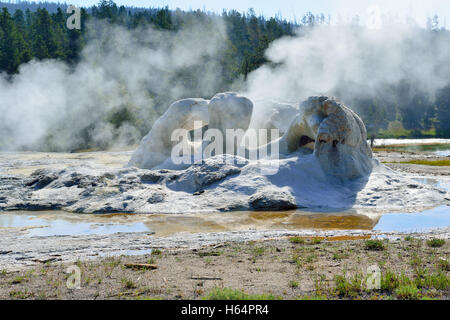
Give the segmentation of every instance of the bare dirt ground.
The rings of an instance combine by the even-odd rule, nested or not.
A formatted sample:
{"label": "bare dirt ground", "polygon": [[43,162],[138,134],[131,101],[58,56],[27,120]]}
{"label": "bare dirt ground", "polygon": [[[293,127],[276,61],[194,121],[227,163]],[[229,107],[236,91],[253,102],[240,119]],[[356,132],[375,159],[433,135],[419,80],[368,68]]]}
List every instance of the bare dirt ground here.
{"label": "bare dirt ground", "polygon": [[[9,272],[5,270],[0,273],[0,299],[184,299],[233,298],[244,292],[248,298],[279,299],[446,299],[450,298],[449,283],[449,244],[448,240],[436,247],[429,241],[409,236],[399,240],[387,240],[373,241],[349,237],[323,239],[294,237],[273,240],[230,243],[191,250],[155,250],[150,254],[132,257],[128,256],[104,258],[93,261],[79,261],[73,264],[81,271],[80,289],[69,289],[67,283],[72,283],[72,276],[66,273],[69,264],[61,264],[49,262],[18,272]],[[378,290],[370,290],[367,282],[368,276],[374,268],[380,270],[380,286]]]}

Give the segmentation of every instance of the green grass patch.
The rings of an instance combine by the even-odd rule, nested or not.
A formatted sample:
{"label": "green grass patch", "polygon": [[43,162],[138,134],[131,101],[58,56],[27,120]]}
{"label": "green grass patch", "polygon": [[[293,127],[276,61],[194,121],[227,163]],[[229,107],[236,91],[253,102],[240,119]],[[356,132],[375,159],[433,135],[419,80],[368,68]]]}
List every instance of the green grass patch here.
{"label": "green grass patch", "polygon": [[25,281],[27,281],[27,279],[23,276],[17,276],[9,283],[14,284],[19,284]]}
{"label": "green grass patch", "polygon": [[408,300],[414,299],[418,299],[420,290],[415,286],[411,284],[408,285],[402,285],[395,289],[395,295],[400,299],[410,299]]}
{"label": "green grass patch", "polygon": [[152,249],[151,255],[156,256],[160,256],[162,253],[162,251],[158,249]]}
{"label": "green grass patch", "polygon": [[202,299],[209,300],[281,300],[281,297],[276,297],[271,294],[265,294],[257,295],[249,294],[243,291],[230,288],[214,288],[207,296]]}
{"label": "green grass patch", "polygon": [[257,247],[259,248],[254,248],[252,251],[254,256],[262,256],[265,252],[265,248],[263,247]]}
{"label": "green grass patch", "polygon": [[383,242],[380,240],[366,240],[365,243],[365,248],[366,250],[377,251],[381,251],[385,250],[385,246]]}
{"label": "green grass patch", "polygon": [[336,275],[334,279],[335,280],[336,288],[336,293],[341,296],[350,297],[355,297],[361,292],[362,288],[362,277],[358,274],[356,274],[350,278],[347,278],[344,273],[344,275]]}
{"label": "green grass patch", "polygon": [[444,290],[448,289],[449,285],[449,277],[443,272],[442,271],[437,273],[428,273],[426,270],[421,276],[416,278],[416,283],[417,287],[424,288],[434,288],[438,290]]}
{"label": "green grass patch", "polygon": [[422,265],[423,261],[422,260],[417,254],[418,253],[413,253],[412,256],[411,262],[410,262],[412,266],[418,267]]}
{"label": "green grass patch", "polygon": [[437,247],[441,247],[445,244],[445,240],[444,239],[440,239],[434,238],[433,239],[427,240],[426,244],[430,247],[437,248]]}
{"label": "green grass patch", "polygon": [[335,260],[341,260],[349,257],[349,254],[346,253],[336,252],[334,253],[333,254],[332,259]]}
{"label": "green grass patch", "polygon": [[299,297],[298,300],[328,300],[328,297],[325,295],[306,295]]}
{"label": "green grass patch", "polygon": [[308,263],[311,263],[316,261],[317,259],[317,255],[315,254],[311,254],[307,256],[305,261]]}
{"label": "green grass patch", "polygon": [[438,262],[437,264],[439,269],[443,271],[450,271],[450,264],[448,260],[444,258],[439,258]]}
{"label": "green grass patch", "polygon": [[9,293],[10,297],[18,299],[25,299],[29,298],[33,296],[33,293],[28,291],[12,291]]}
{"label": "green grass patch", "polygon": [[305,239],[298,237],[291,237],[289,238],[289,242],[290,242],[294,244],[303,244],[305,243]]}
{"label": "green grass patch", "polygon": [[411,287],[420,288],[425,288],[429,289],[433,288],[439,290],[446,290],[449,285],[449,277],[442,271],[435,273],[431,273],[428,269],[419,267],[415,269],[416,271],[416,276],[414,278],[410,278],[404,274],[396,274],[388,270],[382,274],[381,281],[381,289],[386,291],[398,293],[396,290],[400,287],[400,295],[402,299],[408,299],[407,289],[408,291]]}
{"label": "green grass patch", "polygon": [[211,251],[207,252],[200,252],[197,254],[201,257],[216,256],[220,256],[224,253],[221,251]]}
{"label": "green grass patch", "polygon": [[301,258],[298,254],[293,254],[292,257],[292,263],[293,263],[300,267],[301,266],[303,265]]}
{"label": "green grass patch", "polygon": [[383,274],[382,273],[381,282],[381,289],[383,290],[392,291],[397,288],[400,284],[400,279],[398,275],[388,270]]}
{"label": "green grass patch", "polygon": [[418,300],[440,300],[442,299],[435,297],[423,296]]}
{"label": "green grass patch", "polygon": [[126,278],[122,278],[121,283],[122,281],[123,286],[127,289],[133,289],[137,288],[137,285],[131,280]]}

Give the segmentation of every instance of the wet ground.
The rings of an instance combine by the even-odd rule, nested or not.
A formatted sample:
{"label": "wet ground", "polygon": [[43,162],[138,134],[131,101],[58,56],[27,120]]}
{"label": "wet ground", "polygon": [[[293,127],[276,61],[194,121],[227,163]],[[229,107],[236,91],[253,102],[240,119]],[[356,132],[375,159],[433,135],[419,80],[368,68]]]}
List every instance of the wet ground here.
{"label": "wet ground", "polygon": [[323,213],[302,211],[272,212],[238,212],[222,213],[167,215],[160,214],[150,215],[116,214],[90,215],[83,215],[59,211],[25,212],[27,211],[8,212],[0,214],[0,230],[22,230],[25,238],[37,237],[96,235],[108,235],[116,233],[130,233],[151,232],[157,237],[167,237],[182,233],[226,232],[252,230],[363,230],[417,232],[450,226],[449,206],[440,206],[415,213],[393,212],[384,213],[378,212],[359,212],[355,211]]}

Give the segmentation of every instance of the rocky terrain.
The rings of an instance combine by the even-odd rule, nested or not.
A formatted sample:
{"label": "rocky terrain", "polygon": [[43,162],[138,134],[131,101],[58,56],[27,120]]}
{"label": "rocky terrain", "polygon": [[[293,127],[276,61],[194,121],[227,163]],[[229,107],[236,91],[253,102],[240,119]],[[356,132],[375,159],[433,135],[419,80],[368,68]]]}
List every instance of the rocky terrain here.
{"label": "rocky terrain", "polygon": [[[113,168],[90,161],[61,169],[51,168],[60,160],[45,157],[39,160],[47,166],[36,170],[29,175],[19,174],[0,174],[0,210],[50,210],[59,209],[80,213],[102,213],[111,212],[138,213],[172,213],[211,212],[241,210],[283,210],[299,208],[320,209],[339,209],[373,207],[390,209],[399,208],[431,207],[448,203],[449,196],[445,191],[420,183],[375,162],[373,171],[368,179],[364,178],[351,181],[334,180],[323,173],[312,155],[294,155],[276,162],[277,172],[273,175],[262,175],[264,167],[272,167],[274,162],[247,163],[239,164],[234,156],[217,156],[191,166],[183,170],[151,170],[132,168]],[[98,154],[90,154],[94,159]]]}

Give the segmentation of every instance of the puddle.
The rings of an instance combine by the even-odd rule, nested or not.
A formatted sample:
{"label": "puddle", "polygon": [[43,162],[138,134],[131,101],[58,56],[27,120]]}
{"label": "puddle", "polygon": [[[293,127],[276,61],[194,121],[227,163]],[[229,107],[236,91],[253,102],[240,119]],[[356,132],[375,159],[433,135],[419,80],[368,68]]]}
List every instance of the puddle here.
{"label": "puddle", "polygon": [[418,213],[411,213],[407,214],[403,213],[398,213],[386,214],[381,217],[374,230],[389,232],[421,232],[430,229],[450,226],[450,206],[441,206]]}
{"label": "puddle", "polygon": [[[382,215],[374,229],[375,230],[389,232],[416,232],[425,231],[429,229],[445,227],[450,226],[450,206],[444,206],[446,205],[416,213],[390,213]],[[442,190],[450,191],[450,180],[438,179],[426,177],[422,177],[418,178],[414,178],[414,180],[420,183],[431,185]]]}
{"label": "puddle", "polygon": [[378,218],[372,219],[367,216],[353,213],[314,213],[298,211],[289,211],[285,212],[240,212],[218,213],[200,214],[169,216],[165,215],[154,215],[146,224],[151,230],[155,232],[155,236],[167,236],[184,232],[190,233],[205,232],[242,231],[249,230],[292,230],[309,229],[332,230],[353,230],[357,229],[370,230],[375,226]]}
{"label": "puddle", "polygon": [[157,214],[153,215],[119,214],[91,215],[74,214],[60,211],[42,212],[6,212],[0,213],[0,228],[19,228],[26,231],[26,237],[41,236],[54,236],[105,235],[123,232],[144,232],[151,233],[156,237],[165,237],[185,233],[199,233],[252,230],[300,230],[305,229],[328,230],[364,230],[393,231],[418,231],[433,228],[446,227],[450,225],[450,206],[441,206],[436,208],[418,213],[391,213],[382,215],[378,213],[365,210],[363,214],[357,211],[333,213],[323,213],[299,211],[275,212],[237,212],[170,215]]}
{"label": "puddle", "polygon": [[61,211],[37,212],[30,212],[18,211],[0,213],[0,228],[19,228],[25,230],[28,237],[36,236],[91,235],[95,234],[102,235],[123,232],[151,232],[158,237],[163,237],[183,233],[198,233],[255,230],[291,230],[306,229],[339,230],[361,229],[370,230],[375,226],[378,218],[369,218],[368,216],[355,213],[315,213],[298,211],[278,212],[237,212],[170,215],[164,214],[145,215],[125,214],[87,215],[69,213]]}
{"label": "puddle", "polygon": [[55,211],[53,212],[38,212],[34,213],[28,212],[16,212],[0,213],[0,228],[26,228],[27,232],[26,236],[30,237],[37,236],[62,236],[69,235],[73,236],[86,235],[105,235],[123,232],[146,232],[150,231],[146,225],[142,222],[127,224],[125,220],[121,224],[113,223],[107,223],[83,221],[74,217],[69,217],[71,214],[64,212]]}
{"label": "puddle", "polygon": [[450,157],[450,149],[445,150],[435,151],[435,154],[442,157]]}
{"label": "puddle", "polygon": [[450,179],[446,180],[442,179],[438,179],[426,177],[421,177],[412,179],[420,183],[431,185],[434,187],[438,188],[443,190],[450,191]]}

